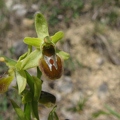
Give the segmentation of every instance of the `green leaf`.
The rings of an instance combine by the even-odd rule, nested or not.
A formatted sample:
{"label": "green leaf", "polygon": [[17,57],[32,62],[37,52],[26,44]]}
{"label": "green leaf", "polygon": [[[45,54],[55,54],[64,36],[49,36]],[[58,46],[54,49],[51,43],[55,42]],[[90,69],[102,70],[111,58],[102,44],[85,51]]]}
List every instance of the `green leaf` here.
{"label": "green leaf", "polygon": [[16,63],[16,61],[12,59],[2,55],[0,55],[0,62],[5,62],[6,64],[9,68],[14,68]]}
{"label": "green leaf", "polygon": [[19,94],[24,90],[26,86],[26,80],[27,82],[26,77],[26,75],[24,71],[16,71],[16,76],[18,88],[18,92]]}
{"label": "green leaf", "polygon": [[42,14],[40,13],[36,13],[35,18],[35,26],[38,37],[39,38],[42,40],[47,36],[49,36],[48,29],[47,21],[46,20]]}
{"label": "green leaf", "polygon": [[24,111],[25,115],[28,120],[31,120],[31,103],[29,102],[30,103],[26,103],[24,106]]}
{"label": "green leaf", "polygon": [[20,61],[16,64],[16,66],[18,69],[19,70],[26,70],[30,68],[37,67],[39,63],[39,59],[41,58],[42,54],[40,50],[37,49],[35,50],[29,54],[26,58]]}
{"label": "green leaf", "polygon": [[53,44],[54,43],[56,43],[64,37],[64,33],[61,31],[60,31],[56,33],[52,36],[51,36]]}
{"label": "green leaf", "polygon": [[38,102],[40,95],[41,91],[41,87],[42,81],[38,78],[34,76],[32,77],[34,81],[34,95],[33,93],[34,97],[33,95],[32,106],[32,110],[34,117],[38,120],[39,120],[38,107]]}
{"label": "green leaf", "polygon": [[15,110],[20,119],[21,120],[28,120],[25,118],[25,114],[24,113],[18,105],[11,99],[10,100],[11,102],[13,107],[14,107]]}
{"label": "green leaf", "polygon": [[37,101],[39,100],[41,91],[42,87],[41,89],[42,81],[40,79],[34,76],[33,75],[34,83],[34,100]]}
{"label": "green leaf", "polygon": [[60,50],[56,50],[57,53],[62,59],[66,60],[71,56],[69,54],[65,52]]}
{"label": "green leaf", "polygon": [[42,73],[39,68],[38,66],[37,68],[37,77],[40,78],[41,78],[42,74]]}
{"label": "green leaf", "polygon": [[56,112],[55,113],[56,109],[57,106],[55,106],[49,114],[48,119],[49,120],[59,120],[59,119]]}
{"label": "green leaf", "polygon": [[27,81],[27,82],[29,86],[32,93],[33,95],[34,91],[34,80],[32,76],[26,71],[25,70]]}
{"label": "green leaf", "polygon": [[37,48],[41,48],[40,47],[43,42],[44,41],[39,38],[37,38],[25,37],[23,41],[25,43],[29,45],[33,46]]}
{"label": "green leaf", "polygon": [[48,107],[52,107],[54,105],[56,101],[56,97],[50,93],[43,91],[41,91],[41,94],[39,100],[40,103]]}

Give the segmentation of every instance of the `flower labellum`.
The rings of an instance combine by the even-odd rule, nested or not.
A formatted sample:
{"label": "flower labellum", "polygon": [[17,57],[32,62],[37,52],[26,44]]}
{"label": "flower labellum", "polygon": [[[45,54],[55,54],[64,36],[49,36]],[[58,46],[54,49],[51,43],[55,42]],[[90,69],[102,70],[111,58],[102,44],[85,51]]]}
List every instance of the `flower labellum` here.
{"label": "flower labellum", "polygon": [[56,54],[55,50],[55,46],[52,44],[45,41],[46,43],[43,45],[42,50],[42,55],[43,55],[41,59],[40,60],[40,65],[39,63],[41,71],[43,72],[46,77],[52,80],[57,79],[59,79],[61,77],[63,69],[63,63],[60,57]]}

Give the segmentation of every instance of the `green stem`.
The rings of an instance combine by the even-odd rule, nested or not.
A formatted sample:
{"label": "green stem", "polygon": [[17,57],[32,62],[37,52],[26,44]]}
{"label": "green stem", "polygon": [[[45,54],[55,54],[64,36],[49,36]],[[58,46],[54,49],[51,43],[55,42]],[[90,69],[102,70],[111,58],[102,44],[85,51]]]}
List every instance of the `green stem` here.
{"label": "green stem", "polygon": [[29,55],[32,51],[32,46],[30,45],[28,45],[28,53]]}
{"label": "green stem", "polygon": [[37,68],[37,77],[40,78],[41,78],[42,73],[38,67]]}
{"label": "green stem", "polygon": [[39,119],[38,106],[38,101],[34,101],[33,99],[32,104],[32,109],[33,115],[37,120],[41,120]]}
{"label": "green stem", "polygon": [[24,105],[24,109],[25,115],[27,119],[27,120],[31,120],[31,103],[29,102],[25,104]]}

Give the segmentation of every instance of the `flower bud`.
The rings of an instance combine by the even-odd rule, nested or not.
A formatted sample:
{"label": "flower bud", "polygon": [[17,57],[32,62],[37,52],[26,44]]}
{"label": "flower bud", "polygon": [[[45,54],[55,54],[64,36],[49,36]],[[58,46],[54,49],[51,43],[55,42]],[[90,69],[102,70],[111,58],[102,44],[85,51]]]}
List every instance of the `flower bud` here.
{"label": "flower bud", "polygon": [[12,70],[10,70],[7,72],[9,73],[2,76],[0,76],[0,93],[3,93],[7,91],[10,84],[14,78],[14,75]]}

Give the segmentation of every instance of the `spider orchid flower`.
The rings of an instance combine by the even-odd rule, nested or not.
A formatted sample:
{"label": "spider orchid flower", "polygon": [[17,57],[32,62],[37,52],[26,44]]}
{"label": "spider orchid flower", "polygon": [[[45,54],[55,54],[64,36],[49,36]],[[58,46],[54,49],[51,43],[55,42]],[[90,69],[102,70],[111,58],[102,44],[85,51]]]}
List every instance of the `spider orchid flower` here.
{"label": "spider orchid flower", "polygon": [[40,69],[43,74],[49,79],[54,80],[60,78],[62,74],[63,70],[63,61],[69,58],[69,54],[63,51],[56,49],[56,43],[63,38],[64,35],[62,31],[60,31],[56,33],[52,36],[49,36],[47,23],[43,15],[39,13],[37,13],[35,17],[35,24],[36,30],[38,37],[39,38],[35,38],[27,37],[24,39],[24,43],[28,44],[29,46],[33,46],[37,49],[29,53],[27,53],[27,57],[26,55],[25,59],[24,56],[22,58],[24,58],[24,59],[20,60],[18,64],[16,65],[20,66],[17,68],[24,69],[28,69],[34,67],[39,66]]}

